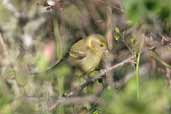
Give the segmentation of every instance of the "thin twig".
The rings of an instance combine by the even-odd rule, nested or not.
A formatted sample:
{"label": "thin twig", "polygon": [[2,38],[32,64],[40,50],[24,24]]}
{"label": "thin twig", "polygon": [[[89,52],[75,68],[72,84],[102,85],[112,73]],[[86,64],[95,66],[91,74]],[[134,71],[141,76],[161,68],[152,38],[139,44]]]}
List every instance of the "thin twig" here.
{"label": "thin twig", "polygon": [[99,73],[93,78],[89,80],[88,80],[80,86],[80,89],[78,93],[79,93],[88,85],[98,80],[99,79],[103,78],[106,73],[115,69],[128,63],[132,62],[135,57],[133,56],[130,57],[115,65],[114,65],[107,69],[103,69],[99,72],[101,73]]}
{"label": "thin twig", "polygon": [[57,100],[53,103],[51,104],[53,105],[49,106],[49,111],[51,111],[55,108],[60,105],[65,105],[74,104],[78,104],[79,106],[79,104],[94,103],[100,103],[101,102],[100,99],[95,96],[87,96],[83,97],[69,97],[65,98],[67,97],[62,97]]}

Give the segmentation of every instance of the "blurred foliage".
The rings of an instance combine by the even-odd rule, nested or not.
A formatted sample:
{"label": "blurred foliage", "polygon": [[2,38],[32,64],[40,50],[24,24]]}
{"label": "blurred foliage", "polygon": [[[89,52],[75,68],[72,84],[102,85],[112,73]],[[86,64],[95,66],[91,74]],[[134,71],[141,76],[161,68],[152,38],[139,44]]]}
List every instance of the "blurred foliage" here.
{"label": "blurred foliage", "polygon": [[102,114],[125,114],[123,113],[132,114],[138,114],[136,113],[144,114],[148,113],[153,114],[157,114],[166,113],[166,114],[170,112],[170,92],[165,86],[162,80],[160,79],[157,80],[151,80],[141,83],[141,87],[140,92],[141,96],[140,99],[136,99],[136,85],[135,80],[130,81],[126,88],[125,88],[122,90],[117,90],[113,91],[109,89],[104,92],[102,96],[106,102],[103,106],[98,109],[102,110]]}
{"label": "blurred foliage", "polygon": [[163,32],[169,34],[170,34],[171,18],[171,7],[170,0],[137,0],[139,1],[133,0],[124,0],[123,5],[124,3],[124,10],[129,19],[130,23],[138,25],[147,23],[145,24],[153,25],[153,26],[148,29],[148,31],[153,31],[149,29],[154,29],[154,25],[155,25],[157,25],[161,31],[159,32]]}
{"label": "blurred foliage", "polygon": [[[0,114],[86,114],[125,114],[123,113],[132,114],[160,114],[162,113],[171,114],[171,97],[170,88],[165,86],[168,80],[161,78],[166,76],[166,67],[159,62],[163,60],[170,65],[171,59],[170,48],[165,45],[171,43],[171,4],[170,0],[123,0],[121,3],[120,0],[59,0],[56,7],[48,5],[46,0],[1,0],[0,3]],[[154,49],[160,58],[156,61],[148,52],[142,53],[140,64],[137,66],[139,71],[145,73],[140,77],[139,98],[137,100],[137,86],[135,78],[135,65],[125,65],[114,70],[113,81],[119,83],[124,81],[124,84],[116,89],[114,89],[106,85],[106,80],[98,80],[91,83],[80,92],[74,96],[82,98],[88,95],[94,95],[98,97],[102,103],[81,103],[82,101],[67,105],[59,105],[49,112],[49,106],[53,104],[57,99],[62,104],[62,98],[68,98],[80,89],[81,84],[88,80],[91,77],[79,78],[80,72],[74,67],[69,64],[67,60],[70,47],[78,40],[94,33],[105,35],[107,30],[107,14],[108,5],[112,7],[112,38],[114,45],[111,51],[114,59],[113,64],[119,63],[128,57],[142,50],[143,51],[149,46],[152,50]],[[150,69],[147,73],[142,69],[145,64],[151,65]],[[141,32],[150,37],[147,41],[143,41]],[[125,77],[129,75],[131,78],[125,81]],[[96,72],[104,66],[101,64]],[[53,0],[48,0],[53,3]]]}
{"label": "blurred foliage", "polygon": [[124,0],[124,5],[126,13],[134,23],[140,23],[143,19],[150,18],[158,18],[162,21],[170,21],[171,9],[170,1],[168,0],[141,0],[137,1],[133,0]]}

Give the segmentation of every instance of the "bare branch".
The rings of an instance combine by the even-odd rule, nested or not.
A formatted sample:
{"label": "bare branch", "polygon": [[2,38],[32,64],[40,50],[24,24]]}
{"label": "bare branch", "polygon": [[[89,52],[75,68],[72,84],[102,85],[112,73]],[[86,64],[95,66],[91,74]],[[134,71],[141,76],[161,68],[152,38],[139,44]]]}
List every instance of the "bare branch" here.
{"label": "bare branch", "polygon": [[[112,36],[113,30],[113,22],[112,22],[113,20],[112,9],[110,1],[108,1],[107,4],[107,13],[106,11],[107,15],[107,25],[106,38],[109,51],[111,52],[111,51],[113,47],[113,34]],[[106,75],[106,81],[109,86],[113,88],[114,86],[113,78],[113,74],[110,70],[110,72],[107,72]],[[113,57],[110,57],[108,52],[108,55],[105,56],[109,56],[104,59],[105,64],[105,68],[107,69],[110,68],[112,64],[111,64],[113,60]],[[106,53],[107,55],[107,52]]]}
{"label": "bare branch", "polygon": [[76,104],[80,105],[78,104],[92,103],[101,103],[101,100],[95,96],[87,96],[83,97],[67,97],[69,98],[62,97],[57,100],[53,103],[51,103],[53,104],[49,106],[49,111],[51,111],[55,108],[60,105],[67,105],[72,104]]}
{"label": "bare branch", "polygon": [[93,78],[89,80],[88,80],[80,86],[80,89],[78,93],[79,93],[88,85],[94,82],[99,79],[103,78],[106,73],[115,69],[128,63],[133,62],[134,56],[132,56],[128,58],[117,64],[110,67],[106,69],[103,69],[99,72],[101,73],[99,73]]}

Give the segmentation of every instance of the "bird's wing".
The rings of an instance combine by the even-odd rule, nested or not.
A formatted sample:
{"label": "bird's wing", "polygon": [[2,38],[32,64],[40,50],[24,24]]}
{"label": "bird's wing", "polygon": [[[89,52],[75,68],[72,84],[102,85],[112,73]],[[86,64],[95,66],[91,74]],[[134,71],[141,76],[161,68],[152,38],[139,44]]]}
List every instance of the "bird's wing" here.
{"label": "bird's wing", "polygon": [[82,40],[80,41],[79,41],[71,47],[70,54],[71,57],[76,59],[80,60],[86,57],[86,49],[85,42],[86,41]]}
{"label": "bird's wing", "polygon": [[80,60],[86,57],[86,53],[85,53],[81,51],[76,50],[72,50],[71,52],[70,50],[70,56],[73,58]]}

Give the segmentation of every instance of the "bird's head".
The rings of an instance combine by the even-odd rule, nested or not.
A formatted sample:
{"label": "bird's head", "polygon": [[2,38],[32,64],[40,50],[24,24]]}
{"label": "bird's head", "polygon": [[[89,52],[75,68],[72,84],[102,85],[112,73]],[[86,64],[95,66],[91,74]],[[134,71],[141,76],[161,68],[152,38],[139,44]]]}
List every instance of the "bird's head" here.
{"label": "bird's head", "polygon": [[106,49],[107,51],[107,44],[105,39],[102,35],[96,34],[92,34],[94,35],[90,35],[87,39],[87,44],[88,48],[97,53],[102,52],[103,53]]}

